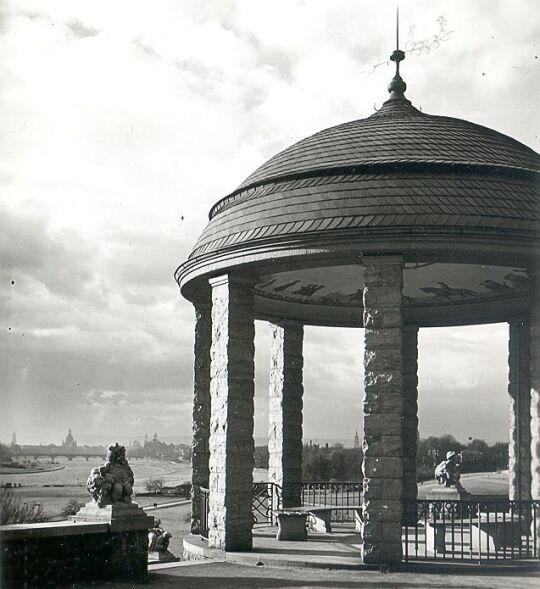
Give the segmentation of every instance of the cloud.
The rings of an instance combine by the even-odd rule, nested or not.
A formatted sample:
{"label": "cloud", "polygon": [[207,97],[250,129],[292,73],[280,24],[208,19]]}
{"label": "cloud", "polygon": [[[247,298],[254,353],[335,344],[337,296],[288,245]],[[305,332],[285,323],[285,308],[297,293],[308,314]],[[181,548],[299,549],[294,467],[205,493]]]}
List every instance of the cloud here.
{"label": "cloud", "polygon": [[[367,116],[384,100],[393,69],[385,64],[366,74],[393,50],[393,6],[358,0],[260,1],[242,0],[176,3],[156,0],[150,9],[144,3],[61,1],[38,5],[30,0],[13,0],[3,4],[0,49],[1,188],[0,239],[3,407],[0,419],[0,438],[9,439],[14,428],[24,441],[60,440],[69,425],[81,432],[140,436],[153,427],[162,436],[190,434],[193,332],[193,310],[180,296],[171,274],[187,255],[206,222],[208,210],[270,156],[307,135],[334,124]],[[426,111],[469,119],[505,132],[539,149],[535,101],[539,89],[536,41],[540,26],[532,0],[434,3],[430,0],[408,0],[401,5],[402,37],[406,43],[411,25],[416,39],[427,38],[437,30],[437,18],[443,13],[454,34],[435,51],[408,55],[402,69],[411,100]],[[445,427],[466,433],[489,412],[492,435],[505,436],[506,327],[421,331],[420,347],[421,432],[434,433]],[[362,333],[356,330],[306,329],[305,432],[309,437],[352,437],[361,417],[362,379]],[[257,324],[257,436],[266,434],[269,333],[265,324]]]}
{"label": "cloud", "polygon": [[66,22],[66,26],[69,32],[73,38],[80,39],[97,36],[101,32],[97,29],[86,25],[77,19],[73,18]]}

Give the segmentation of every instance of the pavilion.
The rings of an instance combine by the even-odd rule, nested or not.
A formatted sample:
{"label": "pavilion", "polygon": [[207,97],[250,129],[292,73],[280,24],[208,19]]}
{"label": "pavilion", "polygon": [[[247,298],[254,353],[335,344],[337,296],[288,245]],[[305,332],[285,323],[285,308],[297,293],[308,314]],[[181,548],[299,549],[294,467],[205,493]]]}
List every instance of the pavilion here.
{"label": "pavilion", "polygon": [[[196,308],[193,424],[193,486],[209,487],[209,546],[227,551],[249,551],[252,546],[251,498],[254,443],[254,319],[272,323],[272,355],[269,398],[269,480],[282,486],[283,506],[297,506],[302,457],[303,325],[361,327],[365,330],[363,530],[362,560],[366,563],[401,561],[402,501],[416,499],[417,387],[417,345],[419,328],[509,322],[510,499],[540,499],[540,317],[536,301],[539,210],[537,196],[540,161],[538,153],[508,136],[464,120],[426,114],[417,110],[405,96],[406,85],[398,71],[405,54],[396,49],[391,59],[396,62],[396,73],[389,86],[390,98],[371,116],[323,130],[278,153],[249,176],[237,189],[211,207],[208,225],[175,276],[183,294]],[[194,532],[200,515],[198,500],[193,503]]]}

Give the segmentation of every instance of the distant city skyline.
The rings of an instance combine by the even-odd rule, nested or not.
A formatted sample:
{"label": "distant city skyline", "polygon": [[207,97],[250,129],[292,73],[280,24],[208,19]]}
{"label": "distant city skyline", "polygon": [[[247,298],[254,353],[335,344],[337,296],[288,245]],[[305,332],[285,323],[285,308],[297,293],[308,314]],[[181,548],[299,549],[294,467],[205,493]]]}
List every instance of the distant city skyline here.
{"label": "distant city skyline", "polygon": [[[2,200],[0,204],[2,295],[0,304],[2,323],[0,438],[9,442],[14,429],[19,440],[57,442],[70,426],[81,443],[135,439],[157,431],[162,440],[191,436],[194,309],[180,295],[172,273],[187,256],[204,227],[210,207],[271,156],[300,139],[329,126],[368,116],[385,101],[393,69],[386,61],[394,48],[395,3],[347,0],[332,4],[322,0],[228,1],[131,3],[92,3],[79,0],[37,3],[26,0],[8,0],[2,4],[0,95]],[[424,112],[466,119],[505,133],[539,151],[537,112],[540,18],[533,0],[402,1],[401,6],[402,40],[409,51],[400,71],[408,85],[407,97]],[[419,341],[419,413],[421,437],[449,433],[464,442],[475,436],[490,443],[507,440],[507,324],[420,330]],[[362,330],[305,328],[304,439],[352,440],[357,429],[362,436],[363,353]],[[270,336],[267,324],[256,322],[256,439],[266,436]],[[426,43],[440,34],[440,43]]]}

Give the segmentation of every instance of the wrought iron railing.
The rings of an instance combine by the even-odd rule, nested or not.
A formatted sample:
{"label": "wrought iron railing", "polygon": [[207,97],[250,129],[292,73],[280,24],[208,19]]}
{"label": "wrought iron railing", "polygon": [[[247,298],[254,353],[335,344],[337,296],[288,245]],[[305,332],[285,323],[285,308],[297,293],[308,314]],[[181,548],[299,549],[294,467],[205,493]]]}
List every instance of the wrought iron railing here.
{"label": "wrought iron railing", "polygon": [[271,524],[275,523],[273,512],[282,507],[281,487],[278,484],[270,482],[257,482],[252,485],[253,493],[252,508],[254,524]]}
{"label": "wrought iron railing", "polygon": [[[291,485],[290,488],[296,489],[294,494],[298,497],[299,504],[291,507],[334,505],[343,507],[361,504],[362,483],[354,482],[333,483],[323,482],[304,482]],[[253,484],[253,491],[252,508],[254,525],[266,525],[275,523],[274,511],[281,509],[283,506],[281,485],[270,482],[258,482]],[[200,536],[208,538],[209,490],[198,486],[198,493],[200,509]],[[332,511],[331,521],[339,523],[354,521],[355,513],[354,509],[348,510],[341,509]]]}
{"label": "wrought iron railing", "polygon": [[416,560],[468,560],[480,562],[495,560],[509,560],[539,558],[539,540],[537,532],[540,521],[540,501],[524,501],[494,500],[478,501],[444,500],[403,501],[403,553],[405,561]]}
{"label": "wrought iron railing", "polygon": [[[361,504],[362,490],[362,482],[304,482],[299,484],[301,487],[301,505],[305,506],[330,505],[342,506],[357,505]],[[355,513],[354,509],[348,510],[341,509],[332,511],[331,517],[331,521],[339,523],[347,522],[351,522],[355,520]]]}

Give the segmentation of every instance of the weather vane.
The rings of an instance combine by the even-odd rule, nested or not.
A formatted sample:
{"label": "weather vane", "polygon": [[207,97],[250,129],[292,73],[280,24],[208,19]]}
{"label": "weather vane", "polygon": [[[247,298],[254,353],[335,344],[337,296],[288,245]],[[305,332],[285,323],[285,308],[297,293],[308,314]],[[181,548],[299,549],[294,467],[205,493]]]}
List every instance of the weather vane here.
{"label": "weather vane", "polygon": [[401,52],[399,48],[399,5],[396,5],[396,51],[394,51],[395,57],[401,56],[398,61],[394,57],[390,57],[390,60],[386,59],[374,64],[368,65],[363,68],[363,73],[373,74],[377,68],[383,65],[388,65],[392,61],[396,61],[397,71],[399,74],[399,62],[403,60],[407,54],[411,54],[420,55],[429,53],[439,47],[441,43],[447,41],[455,31],[447,29],[447,21],[445,17],[441,15],[436,20],[439,26],[439,30],[435,33],[423,39],[415,40],[416,32],[415,24],[409,27],[408,38]]}

